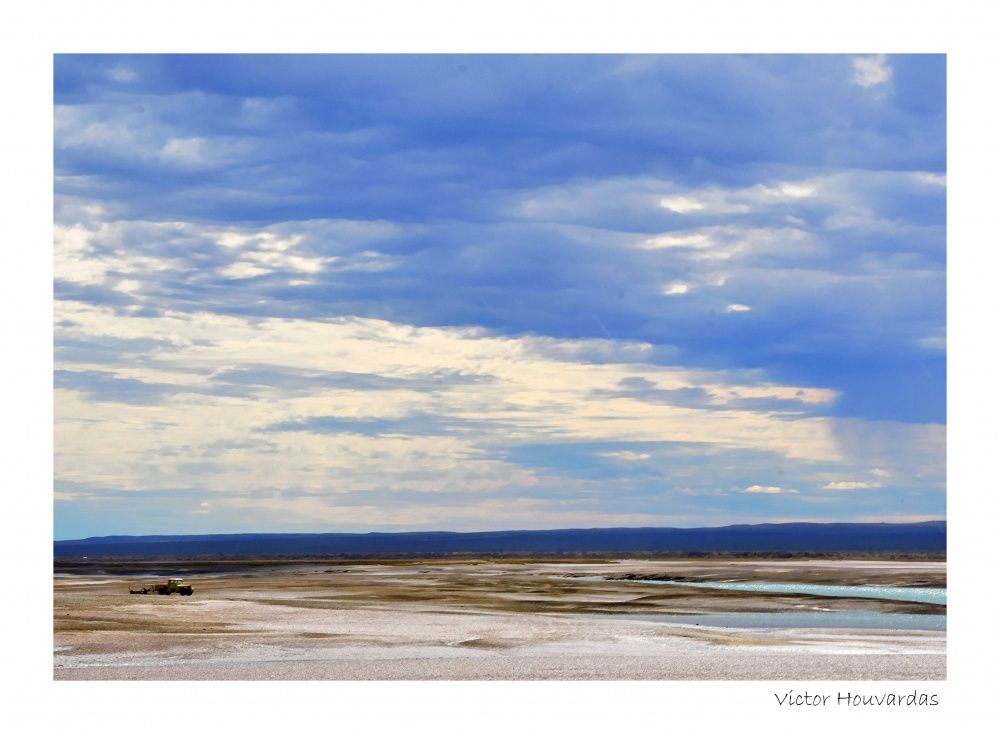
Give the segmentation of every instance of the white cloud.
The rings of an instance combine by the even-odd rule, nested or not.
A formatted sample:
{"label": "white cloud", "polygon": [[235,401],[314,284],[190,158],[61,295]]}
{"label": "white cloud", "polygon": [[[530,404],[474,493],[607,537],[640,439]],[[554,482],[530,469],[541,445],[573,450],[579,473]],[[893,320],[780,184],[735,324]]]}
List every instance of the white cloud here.
{"label": "white cloud", "polygon": [[704,209],[706,204],[690,197],[678,196],[676,197],[667,197],[660,200],[660,206],[674,212],[683,214]]}
{"label": "white cloud", "polygon": [[783,196],[795,199],[811,197],[816,193],[816,189],[812,186],[791,184],[783,184],[779,190]]}
{"label": "white cloud", "polygon": [[726,307],[726,312],[741,312],[750,311],[752,307],[742,304],[731,304]]}
{"label": "white cloud", "polygon": [[889,472],[880,468],[876,468],[871,470],[870,469],[870,473],[878,477],[883,478],[888,478],[893,475]]}
{"label": "white cloud", "polygon": [[726,225],[706,227],[667,233],[643,238],[636,243],[643,249],[655,250],[662,249],[677,249],[684,258],[691,261],[714,261],[738,259],[746,256],[767,254],[782,257],[794,258],[809,257],[817,253],[820,248],[819,243],[813,235],[800,229],[788,227],[773,228]]}
{"label": "white cloud", "polygon": [[[590,364],[572,360],[581,347],[571,340],[555,351],[558,340],[498,337],[477,329],[416,327],[371,319],[343,318],[322,322],[294,319],[250,319],[206,313],[129,318],[109,309],[72,301],[55,302],[56,337],[93,341],[108,337],[159,341],[146,357],[121,363],[76,363],[58,368],[105,372],[115,378],[159,385],[162,396],[150,405],[96,400],[81,390],[56,390],[56,477],[65,481],[100,483],[109,488],[137,490],[184,486],[220,492],[246,491],[252,466],[252,486],[366,492],[383,486],[427,492],[459,487],[474,491],[536,484],[533,471],[492,458],[480,446],[561,441],[618,442],[672,441],[768,451],[793,459],[834,460],[840,455],[828,419],[787,417],[774,413],[724,409],[734,395],[772,394],[817,401],[828,397],[784,385],[737,385],[724,373],[686,370],[634,361]],[[702,386],[719,399],[722,409],[700,409],[654,403],[620,392],[621,381],[636,376],[663,387]],[[260,384],[246,397],[217,389],[220,379],[232,370],[293,370],[326,378],[302,388],[284,381]],[[408,421],[407,430],[394,432],[390,422],[380,435],[330,431],[267,431],[276,424],[302,424],[331,417],[356,420]],[[359,390],[328,376],[346,373],[398,381],[378,390]],[[477,377],[431,390],[408,388],[406,378],[430,380],[442,372]],[[641,452],[611,452],[618,461],[645,461]],[[184,466],[214,463],[218,469],[194,473]],[[609,340],[608,358],[629,351]],[[452,427],[442,433],[426,416]]]}
{"label": "white cloud", "polygon": [[887,65],[885,54],[873,56],[856,57],[852,59],[855,74],[854,75],[853,82],[866,88],[887,82],[892,76],[892,69]]}
{"label": "white cloud", "polygon": [[[761,248],[788,256],[815,255],[820,249],[821,241],[807,224],[826,220],[831,228],[851,226],[877,226],[897,232],[903,223],[886,218],[873,209],[873,202],[884,201],[886,193],[914,191],[926,195],[928,187],[943,187],[946,181],[942,173],[924,171],[877,171],[847,170],[828,174],[795,178],[765,179],[748,186],[730,188],[715,186],[685,188],[672,181],[652,178],[618,178],[583,182],[561,187],[548,187],[516,194],[504,207],[515,216],[573,226],[607,217],[618,218],[622,212],[656,216],[654,210],[667,210],[686,217],[697,217],[699,222],[722,215],[771,215],[795,226],[781,230],[739,223],[739,217],[729,217],[725,224],[694,230],[669,232],[639,239],[637,245],[648,249],[677,248],[717,249],[720,241],[752,240],[751,232],[775,234],[776,242],[750,241],[755,252]],[[597,234],[606,243],[617,245],[621,232],[602,231]]]}
{"label": "white cloud", "polygon": [[328,263],[335,262],[337,258],[328,258],[306,257],[288,253],[261,251],[241,252],[241,260],[227,266],[219,271],[221,275],[230,278],[242,278],[276,272],[291,271],[298,273],[317,273],[323,271]]}
{"label": "white cloud", "polygon": [[863,489],[878,488],[883,485],[876,483],[849,481],[833,481],[823,486],[822,489],[829,490],[848,490]]}
{"label": "white cloud", "polygon": [[[793,230],[762,229],[762,231],[777,233],[781,241],[788,241],[793,235],[802,238],[797,251],[801,254],[810,254],[815,251],[816,235],[807,232],[807,223],[820,216],[833,228],[864,225],[897,232],[905,223],[885,217],[872,208],[888,194],[895,195],[910,193],[925,196],[946,185],[945,174],[926,171],[871,171],[849,170],[817,176],[785,180],[766,180],[751,186],[736,188],[709,187],[681,190],[669,182],[663,182],[662,187],[676,190],[673,195],[664,199],[682,213],[698,212],[699,221],[713,215],[750,213],[775,215],[795,226]],[[740,232],[760,231],[750,227],[728,224],[683,232],[672,232],[659,245],[656,238],[651,238],[643,245],[648,247],[697,246],[696,242],[685,242],[680,238],[694,234],[706,234],[712,239],[738,239]],[[700,208],[690,209],[689,202],[696,202]],[[811,249],[801,249],[804,244],[814,245]]]}
{"label": "white cloud", "polygon": [[139,77],[134,70],[122,65],[118,65],[108,70],[106,74],[109,79],[118,83],[127,83],[133,81]]}
{"label": "white cloud", "polygon": [[736,214],[767,210],[776,207],[786,207],[791,203],[799,203],[807,199],[819,199],[825,192],[825,183],[828,177],[821,177],[812,179],[796,181],[769,181],[738,189],[728,189],[715,186],[691,190],[660,199],[660,206],[680,214],[686,214],[695,211],[706,214]]}
{"label": "white cloud", "polygon": [[272,270],[251,262],[241,261],[232,264],[221,269],[219,273],[223,276],[229,279],[240,279],[254,277],[272,272]]}
{"label": "white cloud", "polygon": [[753,198],[759,200],[792,200],[813,197],[817,192],[816,186],[799,183],[780,183],[774,186],[759,185],[753,189],[737,193],[746,198]]}
{"label": "white cloud", "polygon": [[643,239],[641,245],[644,249],[681,248],[704,248],[713,246],[715,243],[708,232],[695,232],[687,234],[665,234]]}
{"label": "white cloud", "polygon": [[[125,223],[92,226],[76,225],[69,227],[58,224],[53,226],[54,242],[54,279],[86,285],[101,285],[112,279],[118,280],[121,275],[142,274],[179,269],[181,265],[178,260],[136,254],[122,247],[115,247],[125,235],[142,233],[155,238],[169,237],[175,231],[170,223],[133,225]],[[98,254],[97,241],[106,244],[102,251]],[[109,275],[112,271],[119,275]]]}
{"label": "white cloud", "polygon": [[160,152],[160,157],[166,161],[189,165],[202,165],[205,161],[204,150],[206,139],[202,138],[171,138],[164,144]]}
{"label": "white cloud", "polygon": [[715,187],[688,192],[689,194],[664,197],[659,200],[659,206],[679,214],[688,214],[694,212],[699,212],[703,214],[741,214],[750,213],[752,209],[748,202],[742,201],[728,190]]}
{"label": "white cloud", "polygon": [[240,248],[253,240],[253,236],[249,234],[227,231],[216,234],[215,241],[221,246],[234,249]]}
{"label": "white cloud", "polygon": [[754,485],[740,491],[744,493],[763,493],[767,494],[790,493],[798,494],[798,491],[793,489],[787,489],[775,486],[768,486]]}
{"label": "white cloud", "polygon": [[114,287],[117,291],[131,295],[135,295],[142,285],[138,280],[124,279],[118,282]]}
{"label": "white cloud", "polygon": [[[56,279],[87,285],[100,285],[112,280],[120,292],[135,293],[140,283],[134,279],[121,279],[122,275],[152,274],[165,271],[179,272],[185,268],[185,262],[175,258],[167,259],[149,255],[140,255],[119,244],[135,237],[142,237],[145,241],[165,244],[193,235],[189,227],[181,223],[166,222],[162,223],[117,221],[88,227],[79,224],[68,227],[57,223],[54,227],[54,274]],[[217,270],[225,278],[239,279],[278,272],[309,274],[322,272],[340,261],[338,257],[322,257],[302,251],[303,235],[282,236],[272,231],[223,231],[205,233],[235,259]],[[345,263],[340,269],[383,270],[392,266],[392,261],[366,250]]]}
{"label": "white cloud", "polygon": [[690,289],[690,285],[686,283],[678,281],[665,285],[661,290],[662,295],[679,295],[687,293]]}
{"label": "white cloud", "polygon": [[615,452],[610,452],[599,454],[601,456],[626,461],[648,460],[652,455],[645,453],[639,453],[628,451],[619,451]]}
{"label": "white cloud", "polygon": [[67,227],[56,224],[53,231],[54,237],[54,279],[86,285],[102,284],[105,280],[107,265],[92,256],[93,250],[90,240],[92,232],[82,225]]}
{"label": "white cloud", "polygon": [[947,184],[947,177],[945,174],[941,174],[926,172],[912,172],[912,178],[920,183],[934,186],[945,187]]}
{"label": "white cloud", "polygon": [[921,338],[917,340],[917,344],[922,348],[934,350],[946,350],[947,342],[945,335],[941,334]]}

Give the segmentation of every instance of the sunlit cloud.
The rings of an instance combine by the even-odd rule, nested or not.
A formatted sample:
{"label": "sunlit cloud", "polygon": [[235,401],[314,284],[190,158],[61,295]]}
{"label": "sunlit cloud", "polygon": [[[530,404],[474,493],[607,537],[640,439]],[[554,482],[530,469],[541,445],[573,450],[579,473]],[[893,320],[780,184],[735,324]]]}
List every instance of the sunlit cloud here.
{"label": "sunlit cloud", "polygon": [[853,79],[854,83],[864,87],[869,87],[887,82],[892,76],[892,69],[888,66],[885,54],[881,54],[874,56],[855,57],[851,60],[855,73]]}
{"label": "sunlit cloud", "polygon": [[618,460],[627,461],[641,461],[651,458],[650,454],[627,451],[620,451],[616,452],[609,452],[601,454],[601,456]]}
{"label": "sunlit cloud", "polygon": [[830,482],[822,487],[822,489],[829,490],[845,490],[868,489],[881,487],[882,485],[878,483],[850,481],[836,481],[834,482]]}
{"label": "sunlit cloud", "polygon": [[675,282],[667,285],[662,288],[661,291],[664,295],[679,295],[687,293],[690,289],[690,285],[683,282]]}
{"label": "sunlit cloud", "polygon": [[788,489],[776,486],[769,486],[753,485],[742,490],[740,490],[744,493],[780,494],[800,494],[796,489]]}
{"label": "sunlit cloud", "polygon": [[706,208],[704,203],[688,197],[668,197],[660,200],[660,205],[665,208],[671,211],[682,214]]}

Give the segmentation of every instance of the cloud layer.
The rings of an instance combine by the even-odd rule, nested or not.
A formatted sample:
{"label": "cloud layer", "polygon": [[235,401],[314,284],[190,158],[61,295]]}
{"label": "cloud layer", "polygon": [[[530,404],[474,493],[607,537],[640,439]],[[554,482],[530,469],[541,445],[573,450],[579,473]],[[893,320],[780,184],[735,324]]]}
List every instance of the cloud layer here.
{"label": "cloud layer", "polygon": [[142,56],[55,57],[56,536],[154,531],[165,516],[198,531],[698,525],[754,521],[912,515],[944,515],[945,237],[944,57],[931,56],[280,56]]}

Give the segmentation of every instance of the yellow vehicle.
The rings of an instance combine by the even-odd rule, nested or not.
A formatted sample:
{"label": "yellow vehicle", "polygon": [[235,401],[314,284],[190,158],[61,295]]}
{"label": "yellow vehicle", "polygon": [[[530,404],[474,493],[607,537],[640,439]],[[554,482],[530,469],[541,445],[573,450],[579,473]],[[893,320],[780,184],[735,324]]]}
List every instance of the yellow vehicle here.
{"label": "yellow vehicle", "polygon": [[193,594],[193,590],[190,584],[186,583],[180,578],[169,578],[166,584],[155,584],[150,587],[144,587],[138,590],[130,589],[130,594],[140,594],[157,593],[161,595],[169,595],[174,592],[176,592],[183,596],[189,596]]}

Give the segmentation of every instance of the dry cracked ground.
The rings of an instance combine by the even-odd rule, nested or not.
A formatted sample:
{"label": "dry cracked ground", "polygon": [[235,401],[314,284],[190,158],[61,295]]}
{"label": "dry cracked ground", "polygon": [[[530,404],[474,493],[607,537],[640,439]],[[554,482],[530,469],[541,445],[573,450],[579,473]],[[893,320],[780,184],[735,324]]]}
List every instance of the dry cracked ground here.
{"label": "dry cracked ground", "polygon": [[[383,563],[290,562],[141,564],[57,569],[54,584],[54,679],[61,680],[943,680],[946,674],[944,631],[719,627],[651,621],[652,615],[825,610],[864,610],[898,613],[941,614],[944,608],[927,604],[642,584],[620,578],[629,575],[706,580],[796,581],[831,584],[945,585],[944,562],[814,561],[625,561],[584,563],[472,561]],[[194,596],[129,595],[129,590],[181,574],[194,586]]]}

